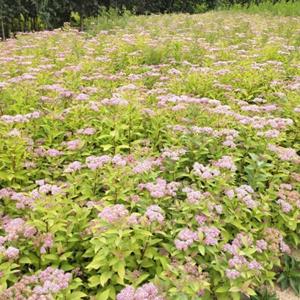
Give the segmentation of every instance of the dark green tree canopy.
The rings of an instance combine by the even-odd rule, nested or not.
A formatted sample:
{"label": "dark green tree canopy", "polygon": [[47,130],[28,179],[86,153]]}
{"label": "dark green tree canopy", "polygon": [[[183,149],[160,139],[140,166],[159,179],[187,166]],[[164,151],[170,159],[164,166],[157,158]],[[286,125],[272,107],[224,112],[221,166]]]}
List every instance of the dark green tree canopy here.
{"label": "dark green tree canopy", "polygon": [[[258,4],[266,0],[0,0],[0,36],[4,39],[14,33],[20,31],[33,31],[45,29],[52,29],[62,26],[64,22],[69,22],[71,17],[71,12],[79,13],[80,19],[80,28],[83,29],[83,19],[87,17],[98,15],[100,7],[107,9],[113,8],[122,13],[125,9],[137,14],[160,13],[180,12],[193,13],[213,9],[219,6],[230,6],[235,4],[248,5],[252,3]],[[275,3],[280,0],[269,0],[270,2]]]}

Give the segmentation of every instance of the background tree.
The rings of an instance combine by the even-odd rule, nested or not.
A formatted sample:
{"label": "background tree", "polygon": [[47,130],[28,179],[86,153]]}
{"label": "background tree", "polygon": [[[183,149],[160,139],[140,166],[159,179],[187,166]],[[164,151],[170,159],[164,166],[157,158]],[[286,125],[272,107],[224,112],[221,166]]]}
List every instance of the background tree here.
{"label": "background tree", "polygon": [[[187,13],[203,12],[221,6],[229,7],[236,4],[244,6],[248,6],[252,4],[260,5],[261,3],[268,2],[274,5],[281,0],[0,0],[0,36],[3,40],[19,31],[34,31],[44,29],[53,29],[62,26],[64,22],[69,22],[71,17],[71,13],[78,13],[79,17],[79,24],[80,30],[83,30],[84,18],[95,16],[102,11],[108,10],[112,8],[117,10],[121,15],[125,9],[137,14],[160,13],[182,12]],[[290,1],[294,2],[296,0],[285,0],[286,2]],[[101,7],[106,9],[100,10]]]}

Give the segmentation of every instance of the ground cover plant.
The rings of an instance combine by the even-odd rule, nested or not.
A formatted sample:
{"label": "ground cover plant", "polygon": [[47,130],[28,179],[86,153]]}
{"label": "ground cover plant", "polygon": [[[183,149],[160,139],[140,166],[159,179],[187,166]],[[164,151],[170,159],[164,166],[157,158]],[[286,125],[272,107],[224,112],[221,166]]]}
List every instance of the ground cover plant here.
{"label": "ground cover plant", "polygon": [[[122,28],[116,27],[98,32],[91,30],[86,34],[70,29],[19,35],[17,39],[0,44],[0,260],[0,299],[115,299],[119,300],[162,299],[229,299],[256,298],[263,286],[269,287],[278,279],[277,270],[283,270],[287,275],[291,268],[283,267],[288,254],[299,246],[300,168],[300,58],[300,17],[274,17],[222,12],[199,15],[178,15],[130,17]],[[297,286],[299,278],[293,270],[293,281]],[[290,281],[283,277],[279,281],[285,286]]]}

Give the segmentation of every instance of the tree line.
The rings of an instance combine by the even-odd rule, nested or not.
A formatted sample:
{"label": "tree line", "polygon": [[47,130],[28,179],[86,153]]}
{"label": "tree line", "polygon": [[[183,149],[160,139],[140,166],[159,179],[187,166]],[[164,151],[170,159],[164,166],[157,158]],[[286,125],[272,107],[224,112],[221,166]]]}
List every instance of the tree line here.
{"label": "tree line", "polygon": [[101,7],[107,10],[115,9],[121,14],[123,10],[128,10],[136,14],[161,13],[181,12],[192,13],[201,11],[214,9],[220,6],[231,6],[235,4],[248,5],[254,3],[258,5],[264,1],[270,1],[274,4],[281,0],[0,0],[0,36],[2,40],[13,35],[17,32],[37,31],[47,29],[52,29],[60,27],[66,22],[70,22],[72,12],[79,14],[79,26],[83,30],[83,20],[88,17],[95,16],[99,13]]}

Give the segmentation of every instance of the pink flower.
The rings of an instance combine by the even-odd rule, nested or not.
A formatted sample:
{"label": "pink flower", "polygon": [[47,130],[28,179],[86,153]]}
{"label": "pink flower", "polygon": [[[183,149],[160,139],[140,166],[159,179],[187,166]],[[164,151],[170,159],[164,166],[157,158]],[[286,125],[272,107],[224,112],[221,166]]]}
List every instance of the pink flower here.
{"label": "pink flower", "polygon": [[157,221],[159,224],[163,223],[164,219],[163,210],[157,205],[152,205],[147,208],[145,215],[149,220],[151,222]]}
{"label": "pink flower", "polygon": [[149,191],[151,196],[155,198],[162,198],[168,196],[176,196],[176,193],[180,185],[180,183],[174,182],[167,183],[165,179],[158,178],[155,183],[151,183],[141,184],[139,186],[140,189],[145,189]]}
{"label": "pink flower", "polygon": [[236,271],[238,270],[232,269],[226,269],[226,276],[230,279],[235,279],[239,277],[240,276],[240,272]]}
{"label": "pink flower", "polygon": [[125,166],[127,163],[126,159],[124,158],[119,154],[115,155],[112,159],[112,163],[117,166]]}
{"label": "pink flower", "polygon": [[220,175],[220,171],[217,169],[212,168],[208,166],[205,166],[196,162],[195,164],[194,162],[193,169],[195,174],[203,179],[212,179],[212,178]]}
{"label": "pink flower", "polygon": [[163,300],[163,297],[159,295],[158,289],[157,288],[154,284],[150,283],[147,283],[136,289],[130,286],[125,287],[117,296],[116,299],[119,300]]}
{"label": "pink flower", "polygon": [[102,211],[98,216],[99,217],[109,223],[114,223],[118,221],[127,216],[128,216],[129,213],[125,206],[121,204],[117,204],[117,205],[105,207]]}
{"label": "pink flower", "polygon": [[227,156],[223,156],[223,157],[219,159],[220,160],[214,162],[213,165],[220,168],[231,170],[233,172],[235,172],[237,168],[236,167],[232,158],[233,157]]}
{"label": "pink flower", "polygon": [[195,218],[198,224],[201,225],[202,225],[206,222],[207,218],[206,216],[202,215],[196,215]]}
{"label": "pink flower", "polygon": [[186,193],[187,195],[187,199],[188,203],[193,204],[197,204],[201,198],[202,199],[204,197],[202,193],[200,191],[196,191],[191,188],[187,187],[182,190],[182,191]]}
{"label": "pink flower", "polygon": [[20,253],[19,249],[18,249],[14,247],[8,247],[5,252],[6,253],[4,253],[7,258],[10,259],[14,260],[15,259],[19,256],[19,251]]}
{"label": "pink flower", "polygon": [[78,135],[79,134],[86,135],[91,135],[95,134],[96,130],[93,128],[90,127],[86,128],[77,130]]}
{"label": "pink flower", "polygon": [[265,250],[267,250],[267,246],[268,246],[267,242],[264,240],[257,240],[256,242],[257,252],[261,253]]}
{"label": "pink flower", "polygon": [[184,229],[179,232],[178,237],[178,238],[174,240],[175,245],[178,250],[187,250],[189,246],[193,244],[193,242],[198,240],[198,233],[196,232],[194,232],[187,228]]}
{"label": "pink flower", "polygon": [[248,266],[250,270],[260,270],[262,269],[262,265],[255,260],[252,260],[252,261],[248,263]]}
{"label": "pink flower", "polygon": [[57,157],[62,155],[64,154],[60,151],[55,149],[49,149],[46,151],[46,155],[50,156],[51,157]]}
{"label": "pink flower", "polygon": [[202,232],[205,234],[205,238],[204,243],[207,245],[216,245],[218,242],[219,237],[220,233],[220,231],[215,227],[214,226],[210,227],[204,226],[205,227],[201,227],[197,230],[200,232]]}
{"label": "pink flower", "polygon": [[118,294],[116,299],[119,300],[134,300],[135,294],[135,289],[133,287],[129,286],[128,286],[125,288]]}
{"label": "pink flower", "polygon": [[281,199],[277,200],[276,203],[280,205],[283,212],[288,213],[293,209],[293,208],[289,203]]}
{"label": "pink flower", "polygon": [[110,162],[111,160],[111,159],[108,155],[105,155],[101,156],[90,156],[86,158],[86,164],[89,169],[94,170],[101,168],[106,164]]}
{"label": "pink flower", "polygon": [[68,150],[72,150],[73,151],[79,149],[82,145],[82,141],[79,139],[75,139],[77,140],[67,141],[69,142],[64,142],[64,144]]}
{"label": "pink flower", "polygon": [[81,169],[82,167],[82,166],[81,162],[77,161],[75,161],[71,163],[65,168],[64,172],[67,173],[72,173]]}
{"label": "pink flower", "polygon": [[89,99],[89,95],[82,93],[80,94],[79,94],[74,98],[77,100],[81,101],[85,101]]}

